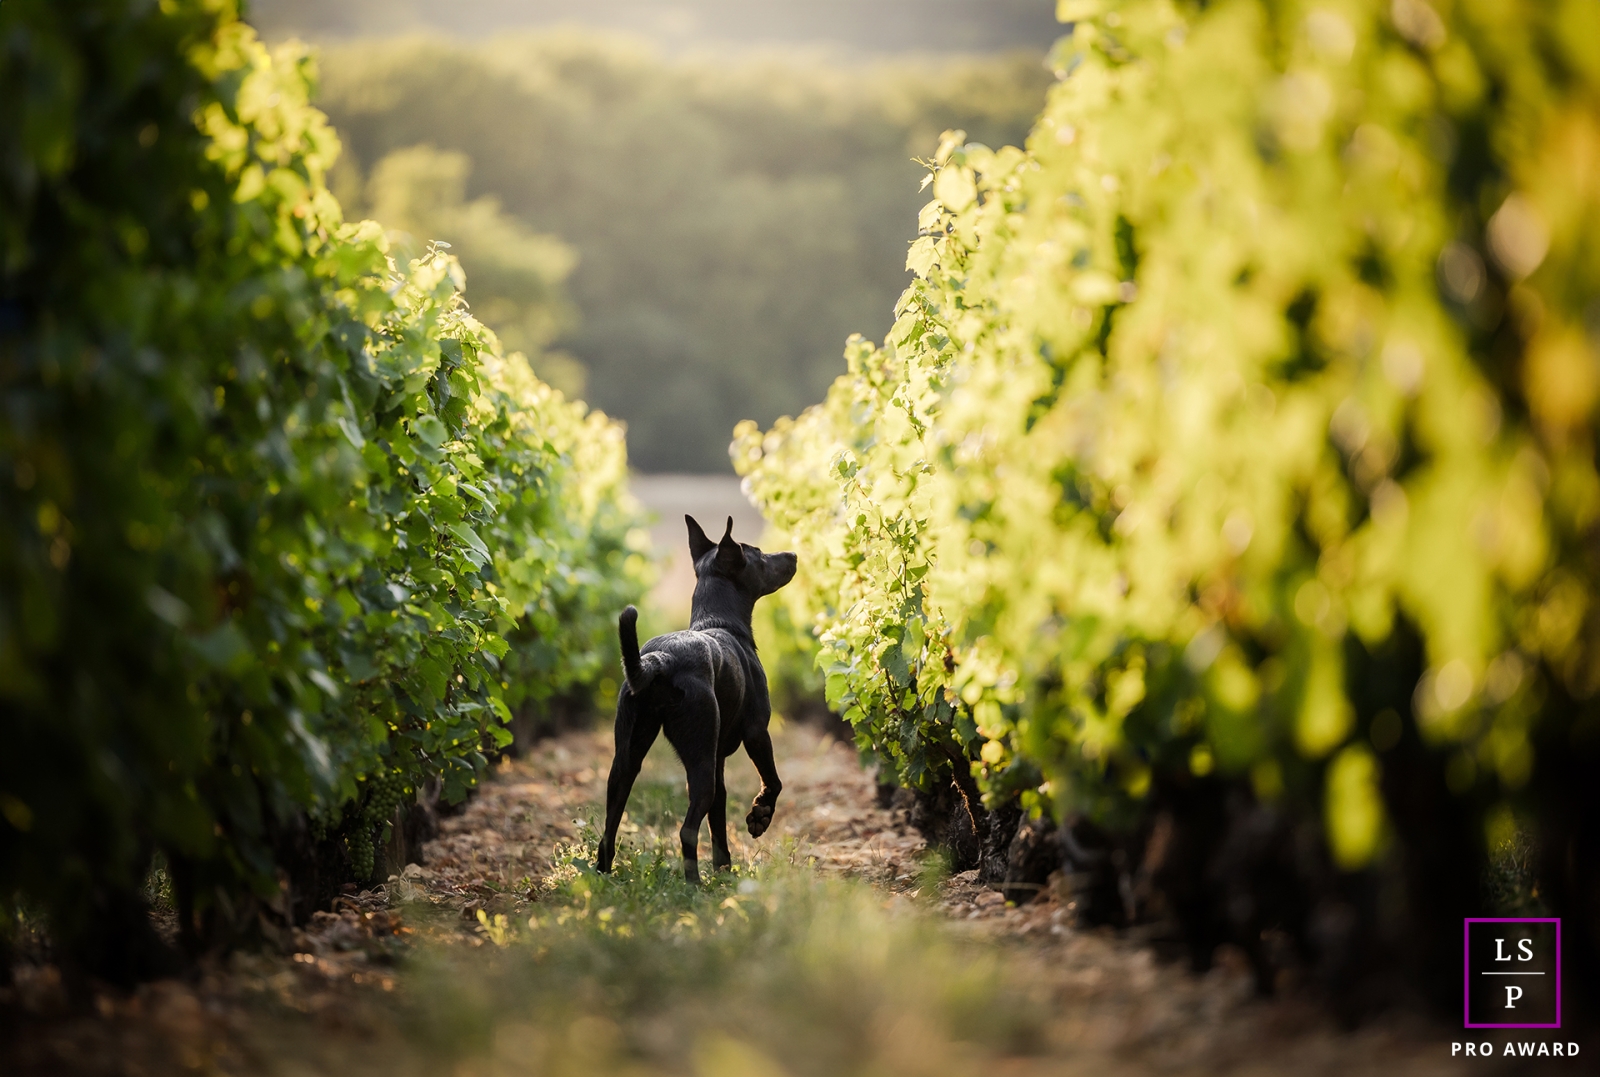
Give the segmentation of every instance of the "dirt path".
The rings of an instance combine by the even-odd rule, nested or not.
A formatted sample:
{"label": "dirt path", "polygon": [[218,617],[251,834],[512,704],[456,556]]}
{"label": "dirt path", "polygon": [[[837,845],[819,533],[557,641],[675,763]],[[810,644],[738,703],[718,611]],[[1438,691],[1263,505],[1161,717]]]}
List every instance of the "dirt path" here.
{"label": "dirt path", "polygon": [[[297,935],[290,955],[239,955],[193,982],[150,985],[131,997],[105,996],[95,1017],[60,1016],[59,986],[44,969],[9,990],[13,1028],[0,1028],[0,1072],[124,1074],[204,1073],[325,1074],[452,1072],[450,1046],[434,1044],[428,1065],[411,1042],[418,998],[402,1003],[413,955],[448,952],[460,970],[494,957],[497,937],[532,918],[564,916],[557,879],[572,877],[574,848],[593,842],[610,756],[609,736],[582,732],[546,742],[526,758],[503,763],[461,814],[445,819],[424,860],[381,888],[350,896]],[[877,806],[872,778],[859,767],[852,750],[806,727],[789,726],[776,737],[785,790],[772,830],[758,842],[730,825],[733,857],[752,874],[776,860],[870,883],[892,922],[930,912],[973,953],[1002,954],[1004,989],[1031,1015],[1028,1048],[1005,1057],[972,1058],[980,1069],[1009,1073],[1454,1073],[1449,1029],[1399,1017],[1344,1035],[1309,1002],[1256,999],[1245,964],[1226,955],[1204,978],[1156,961],[1151,950],[1110,933],[1076,930],[1065,907],[1047,895],[1025,908],[1011,908],[967,875],[936,882],[922,874],[923,841],[896,813]],[[652,753],[634,793],[622,845],[675,829],[682,807],[682,770],[663,743]],[[739,820],[758,782],[742,754],[729,762],[730,815]],[[483,1071],[459,1062],[454,1074],[532,1072],[513,1065]],[[700,1073],[723,1072],[701,1058]]]}

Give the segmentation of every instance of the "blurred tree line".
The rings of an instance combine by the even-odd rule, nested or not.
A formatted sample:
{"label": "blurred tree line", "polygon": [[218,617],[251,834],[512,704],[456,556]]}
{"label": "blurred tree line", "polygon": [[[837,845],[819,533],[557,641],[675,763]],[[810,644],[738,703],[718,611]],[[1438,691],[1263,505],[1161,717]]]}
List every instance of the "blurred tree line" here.
{"label": "blurred tree line", "polygon": [[1018,53],[986,58],[877,61],[850,67],[771,58],[664,58],[646,46],[572,31],[479,44],[412,39],[331,46],[323,52],[321,101],[346,146],[330,182],[344,204],[413,236],[415,242],[448,241],[473,281],[473,310],[513,348],[533,354],[541,377],[628,422],[631,463],[644,471],[722,471],[732,427],[746,417],[765,424],[818,400],[841,368],[841,344],[852,331],[884,321],[908,281],[903,262],[920,203],[918,156],[931,152],[940,131],[958,125],[991,145],[1019,142],[1041,105],[1049,76],[1035,55]]}
{"label": "blurred tree line", "polygon": [[703,47],[712,44],[767,47],[822,46],[863,52],[988,52],[1027,46],[1041,51],[1061,33],[1052,0],[814,0],[802,4],[787,0],[255,0],[250,5],[251,19],[270,40],[299,35],[316,40],[386,36],[412,32],[443,32],[457,38],[473,38],[518,31],[575,25],[642,37],[671,49]]}

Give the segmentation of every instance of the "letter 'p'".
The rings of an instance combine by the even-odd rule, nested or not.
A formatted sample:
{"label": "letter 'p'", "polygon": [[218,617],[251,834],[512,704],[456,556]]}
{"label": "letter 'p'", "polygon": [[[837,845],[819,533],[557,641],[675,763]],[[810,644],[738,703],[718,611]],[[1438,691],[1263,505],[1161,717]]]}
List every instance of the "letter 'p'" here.
{"label": "letter 'p'", "polygon": [[1505,988],[1507,996],[1506,1009],[1515,1008],[1515,1002],[1523,996],[1523,989],[1519,986],[1512,985]]}

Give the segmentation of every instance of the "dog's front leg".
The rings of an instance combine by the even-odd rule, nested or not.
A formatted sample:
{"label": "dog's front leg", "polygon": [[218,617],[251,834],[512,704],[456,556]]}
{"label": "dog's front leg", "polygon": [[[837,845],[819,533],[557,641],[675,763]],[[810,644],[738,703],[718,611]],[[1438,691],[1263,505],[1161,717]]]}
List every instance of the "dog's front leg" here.
{"label": "dog's front leg", "polygon": [[746,820],[748,830],[752,837],[759,837],[768,829],[775,812],[775,807],[783,785],[776,770],[770,737],[766,728],[762,726],[747,735],[744,741],[746,752],[757,769],[762,781],[762,787],[754,799]]}

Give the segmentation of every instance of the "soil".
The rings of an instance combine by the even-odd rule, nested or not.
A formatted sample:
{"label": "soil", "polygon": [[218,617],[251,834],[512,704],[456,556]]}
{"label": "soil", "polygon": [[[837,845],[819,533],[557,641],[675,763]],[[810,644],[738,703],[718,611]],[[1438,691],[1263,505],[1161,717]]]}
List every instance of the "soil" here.
{"label": "soil", "polygon": [[[69,1008],[59,975],[49,966],[20,965],[0,995],[0,1073],[20,1075],[301,1074],[407,1072],[402,1011],[390,1004],[404,971],[399,962],[422,939],[463,947],[486,946],[479,918],[530,909],[558,844],[588,837],[597,823],[611,751],[609,734],[577,731],[543,742],[521,758],[500,763],[463,812],[445,819],[423,859],[378,889],[345,895],[295,935],[290,953],[239,954],[208,962],[189,980],[152,983],[131,994],[100,992],[89,1014]],[[785,789],[772,830],[757,842],[730,825],[734,860],[785,851],[821,873],[854,876],[878,888],[887,907],[946,919],[947,929],[1006,949],[1008,970],[1052,1014],[1047,1043],[1032,1057],[1007,1061],[1004,1072],[1320,1074],[1505,1072],[1499,1060],[1451,1059],[1452,1027],[1414,1014],[1391,1014],[1351,1031],[1340,1030],[1317,1002],[1290,989],[1274,999],[1259,998],[1243,954],[1224,952],[1211,972],[1198,978],[1134,934],[1077,928],[1070,897],[1057,885],[1026,906],[1011,905],[969,871],[941,880],[927,869],[924,843],[902,810],[879,807],[873,775],[861,768],[853,750],[814,728],[790,724],[775,736]],[[756,791],[756,775],[741,755],[729,761],[730,815]],[[672,755],[659,746],[646,765],[643,781],[682,781]]]}

